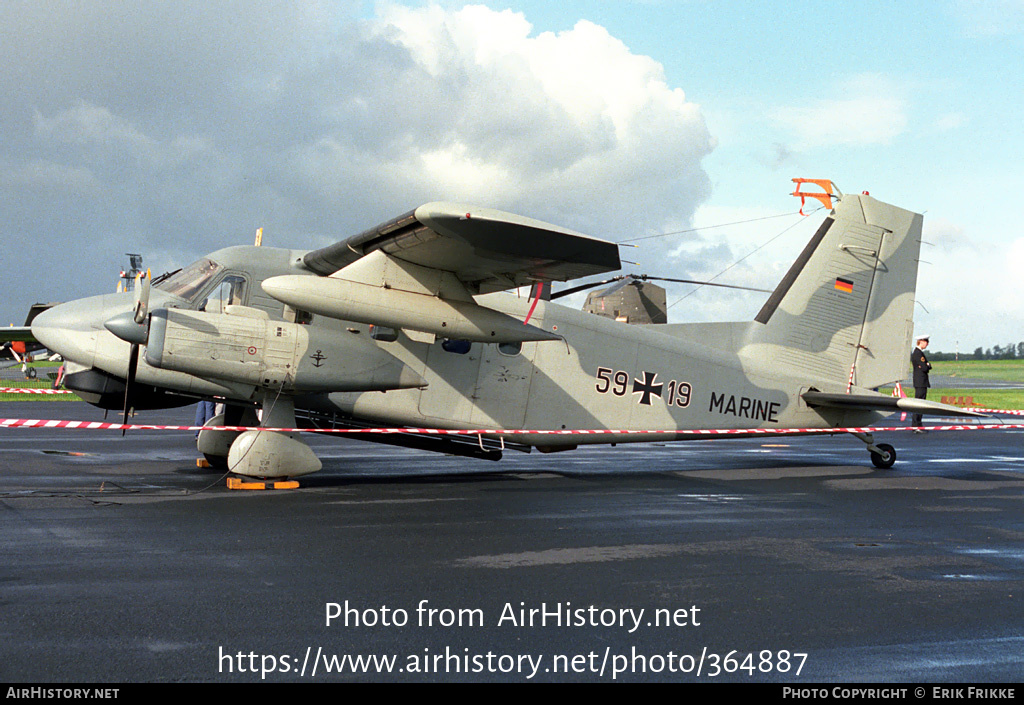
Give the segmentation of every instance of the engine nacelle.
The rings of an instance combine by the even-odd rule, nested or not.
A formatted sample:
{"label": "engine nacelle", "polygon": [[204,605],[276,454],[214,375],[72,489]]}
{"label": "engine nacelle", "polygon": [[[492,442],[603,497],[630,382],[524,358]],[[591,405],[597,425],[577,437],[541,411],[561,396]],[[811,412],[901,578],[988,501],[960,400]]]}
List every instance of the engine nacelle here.
{"label": "engine nacelle", "polygon": [[180,309],[157,309],[152,312],[145,356],[148,364],[162,369],[173,370],[207,378],[216,378],[292,393],[390,390],[427,386],[422,377],[398,359],[359,334],[269,319],[264,311],[230,305],[223,314]]}

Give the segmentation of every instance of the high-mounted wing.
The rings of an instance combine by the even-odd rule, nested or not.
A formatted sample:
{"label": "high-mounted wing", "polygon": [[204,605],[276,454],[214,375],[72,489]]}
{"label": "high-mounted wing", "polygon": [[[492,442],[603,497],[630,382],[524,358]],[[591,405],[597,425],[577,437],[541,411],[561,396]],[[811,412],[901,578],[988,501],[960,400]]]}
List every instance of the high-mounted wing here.
{"label": "high-mounted wing", "polygon": [[621,267],[617,245],[539,221],[500,211],[440,202],[424,204],[408,213],[348,239],[308,253],[303,258],[305,265],[317,274],[328,276],[377,250],[390,256],[416,265],[453,273],[473,293],[488,293],[532,284],[536,282],[561,281],[617,270]]}
{"label": "high-mounted wing", "polygon": [[284,275],[263,280],[262,287],[271,296],[295,308],[333,318],[412,330],[445,338],[494,343],[555,340],[560,336],[529,324],[529,313],[524,321],[477,302],[474,296],[541,282],[561,281],[619,269],[618,245],[534,220],[490,209],[477,209],[444,203],[428,203],[403,216],[344,241],[306,254],[302,260],[308,269],[322,276]]}

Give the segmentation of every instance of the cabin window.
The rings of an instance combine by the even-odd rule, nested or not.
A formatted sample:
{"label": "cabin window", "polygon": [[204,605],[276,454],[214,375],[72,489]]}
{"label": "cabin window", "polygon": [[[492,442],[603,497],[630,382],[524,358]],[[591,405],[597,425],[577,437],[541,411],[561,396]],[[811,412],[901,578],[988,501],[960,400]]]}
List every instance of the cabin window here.
{"label": "cabin window", "polygon": [[310,325],[313,319],[313,314],[307,311],[296,309],[285,304],[283,311],[283,318],[285,321],[295,323],[299,325]]}
{"label": "cabin window", "polygon": [[452,339],[445,339],[442,343],[442,347],[445,351],[457,354],[467,354],[470,350],[472,346],[471,341]]}

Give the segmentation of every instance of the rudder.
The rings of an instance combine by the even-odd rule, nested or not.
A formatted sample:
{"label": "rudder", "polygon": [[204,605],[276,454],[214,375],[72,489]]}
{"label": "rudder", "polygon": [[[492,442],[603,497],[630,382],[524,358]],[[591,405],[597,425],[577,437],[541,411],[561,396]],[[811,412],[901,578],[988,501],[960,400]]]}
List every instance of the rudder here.
{"label": "rudder", "polygon": [[783,366],[800,375],[871,388],[906,377],[913,326],[914,303],[923,217],[864,195],[844,195],[826,219],[751,324],[742,354],[751,355],[773,366]]}

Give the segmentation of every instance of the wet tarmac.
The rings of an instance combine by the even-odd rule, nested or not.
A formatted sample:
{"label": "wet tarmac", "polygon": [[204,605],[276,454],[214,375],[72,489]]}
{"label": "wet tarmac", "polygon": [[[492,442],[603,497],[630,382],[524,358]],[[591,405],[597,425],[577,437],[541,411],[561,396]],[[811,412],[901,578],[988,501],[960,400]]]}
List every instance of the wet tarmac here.
{"label": "wet tarmac", "polygon": [[[294,491],[228,491],[220,473],[197,469],[190,434],[154,431],[128,433],[0,428],[0,520],[4,549],[0,580],[0,680],[9,682],[244,681],[464,681],[1019,682],[1024,675],[1024,437],[1017,431],[881,435],[900,452],[893,470],[875,470],[862,443],[852,437],[736,440],[592,448],[552,455],[510,453],[499,463],[447,457],[349,440],[311,439],[325,466]],[[80,403],[0,403],[0,418],[98,418],[100,413]],[[145,414],[146,423],[188,423],[191,409]]]}

